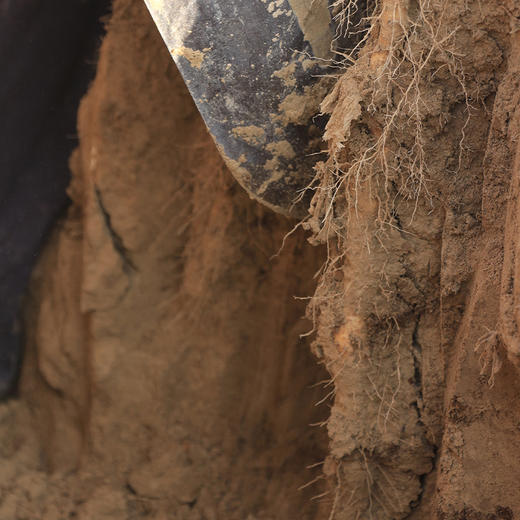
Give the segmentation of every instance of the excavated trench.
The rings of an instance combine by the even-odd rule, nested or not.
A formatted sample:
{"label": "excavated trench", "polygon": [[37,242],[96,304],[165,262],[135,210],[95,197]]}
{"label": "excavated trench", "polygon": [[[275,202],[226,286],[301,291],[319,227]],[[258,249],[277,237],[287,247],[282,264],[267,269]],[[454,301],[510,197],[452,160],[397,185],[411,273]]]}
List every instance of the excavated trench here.
{"label": "excavated trench", "polygon": [[380,0],[363,48],[320,106],[330,117],[324,136],[329,156],[317,165],[309,216],[295,232],[293,222],[250,200],[228,172],[145,8],[139,0],[116,0],[100,54],[96,77],[79,110],[79,146],[72,156],[71,208],[55,228],[35,270],[25,308],[27,353],[23,368],[20,399],[0,406],[0,520],[44,519],[331,520],[458,520],[510,520],[519,516],[519,354],[516,270],[518,224],[520,8],[515,1],[482,0],[477,6],[465,0]]}
{"label": "excavated trench", "polygon": [[328,376],[311,355],[307,336],[313,324],[304,319],[306,303],[315,288],[314,276],[324,261],[324,249],[312,247],[300,231],[290,236],[274,258],[293,223],[252,201],[235,182],[222,161],[144,5],[135,0],[117,0],[101,50],[96,77],[79,109],[79,146],[72,156],[71,208],[55,229],[36,268],[26,307],[27,349],[21,384],[21,399],[2,406],[1,518],[122,518],[251,519],[314,518],[329,505],[314,497],[326,491],[319,478],[326,453],[326,431],[318,426],[329,414],[320,383]]}

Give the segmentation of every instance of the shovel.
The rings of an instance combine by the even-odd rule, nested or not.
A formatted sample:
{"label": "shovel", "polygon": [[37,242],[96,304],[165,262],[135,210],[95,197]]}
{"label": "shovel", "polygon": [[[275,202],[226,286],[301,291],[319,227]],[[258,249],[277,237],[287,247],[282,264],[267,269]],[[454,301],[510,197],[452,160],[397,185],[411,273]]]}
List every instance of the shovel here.
{"label": "shovel", "polygon": [[313,167],[319,158],[324,119],[319,113],[319,104],[330,87],[330,78],[326,77],[333,55],[331,48],[335,33],[327,0],[144,0],[220,152],[232,174],[251,196],[277,212],[294,216],[303,216],[310,196],[305,189],[313,179]]}

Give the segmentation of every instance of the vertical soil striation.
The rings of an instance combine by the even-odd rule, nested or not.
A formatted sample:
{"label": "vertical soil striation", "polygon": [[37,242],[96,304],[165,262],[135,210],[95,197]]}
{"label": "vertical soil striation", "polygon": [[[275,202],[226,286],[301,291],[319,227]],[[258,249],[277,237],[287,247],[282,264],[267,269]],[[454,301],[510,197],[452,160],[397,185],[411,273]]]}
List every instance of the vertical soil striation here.
{"label": "vertical soil striation", "polygon": [[325,135],[332,155],[317,169],[318,186],[307,225],[319,241],[329,243],[330,261],[311,309],[319,327],[314,349],[331,373],[335,399],[328,427],[332,447],[324,469],[335,489],[331,519],[397,519],[516,518],[520,513],[517,458],[519,453],[518,370],[519,351],[516,279],[518,168],[518,7],[514,2],[414,1],[388,0],[380,2],[369,37],[356,63],[348,69],[321,107],[332,115]]}

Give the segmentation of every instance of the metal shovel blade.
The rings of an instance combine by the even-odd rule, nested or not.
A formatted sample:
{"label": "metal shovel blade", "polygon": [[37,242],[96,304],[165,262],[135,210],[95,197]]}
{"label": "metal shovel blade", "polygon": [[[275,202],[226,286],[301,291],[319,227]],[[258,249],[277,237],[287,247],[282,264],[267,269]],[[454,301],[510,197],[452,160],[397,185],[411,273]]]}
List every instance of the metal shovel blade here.
{"label": "metal shovel blade", "polygon": [[294,204],[313,177],[313,166],[319,157],[321,138],[319,104],[327,90],[328,80],[322,77],[330,63],[333,33],[327,0],[145,0],[167,46],[180,71],[199,110],[222,155],[234,176],[250,195],[278,212],[299,216],[304,212],[303,204]]}

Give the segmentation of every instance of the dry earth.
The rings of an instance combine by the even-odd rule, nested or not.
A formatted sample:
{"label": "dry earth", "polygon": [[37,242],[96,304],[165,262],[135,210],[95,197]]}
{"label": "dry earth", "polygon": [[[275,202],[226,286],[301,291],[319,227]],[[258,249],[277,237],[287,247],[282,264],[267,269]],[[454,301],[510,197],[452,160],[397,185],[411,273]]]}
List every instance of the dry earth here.
{"label": "dry earth", "polygon": [[20,399],[0,406],[0,520],[57,519],[321,520],[458,519],[484,520],[520,518],[520,342],[516,256],[519,251],[520,5],[513,0],[383,0],[357,62],[343,72],[321,108],[331,115],[326,134],[330,158],[318,166],[310,217],[272,258],[294,223],[249,200],[227,171],[144,7],[139,0],[115,0],[95,80],[79,111],[80,146],[72,158],[71,209],[53,233],[36,269],[26,306],[27,348]]}

